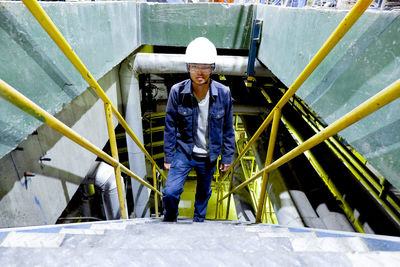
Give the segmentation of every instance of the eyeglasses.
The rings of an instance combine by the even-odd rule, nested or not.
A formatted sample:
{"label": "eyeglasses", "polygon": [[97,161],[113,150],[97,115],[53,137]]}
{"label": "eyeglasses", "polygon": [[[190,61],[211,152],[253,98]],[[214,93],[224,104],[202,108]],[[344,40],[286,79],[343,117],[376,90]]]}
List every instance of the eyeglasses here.
{"label": "eyeglasses", "polygon": [[188,70],[191,72],[196,72],[209,73],[213,70],[215,65],[213,64],[188,64]]}

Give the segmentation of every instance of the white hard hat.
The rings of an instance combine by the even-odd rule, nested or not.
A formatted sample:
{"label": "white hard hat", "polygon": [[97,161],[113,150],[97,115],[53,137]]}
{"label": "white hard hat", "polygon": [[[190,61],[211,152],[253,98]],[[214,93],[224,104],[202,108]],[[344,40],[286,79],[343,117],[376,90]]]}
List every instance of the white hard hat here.
{"label": "white hard hat", "polygon": [[187,63],[210,64],[215,64],[217,56],[217,52],[216,48],[213,43],[206,38],[204,37],[199,37],[190,42],[186,50],[185,59],[186,64]]}

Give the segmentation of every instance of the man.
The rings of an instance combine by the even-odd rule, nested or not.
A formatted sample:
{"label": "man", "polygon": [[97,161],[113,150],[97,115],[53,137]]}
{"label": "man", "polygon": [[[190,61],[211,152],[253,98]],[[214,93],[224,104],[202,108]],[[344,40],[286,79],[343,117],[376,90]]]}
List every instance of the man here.
{"label": "man", "polygon": [[164,221],[176,221],[178,214],[178,206],[184,183],[191,169],[194,168],[197,174],[197,183],[195,199],[195,208],[193,222],[204,222],[208,201],[211,195],[211,183],[218,156],[221,154],[220,172],[225,172],[229,169],[235,147],[235,139],[233,125],[232,99],[229,89],[223,85],[210,79],[211,74],[215,67],[217,52],[215,46],[207,38],[199,37],[192,41],[186,49],[185,60],[191,78],[174,85],[171,89],[166,110],[164,137],[164,150],[165,154],[164,165],[165,170],[169,171],[165,187],[163,191],[164,211]]}

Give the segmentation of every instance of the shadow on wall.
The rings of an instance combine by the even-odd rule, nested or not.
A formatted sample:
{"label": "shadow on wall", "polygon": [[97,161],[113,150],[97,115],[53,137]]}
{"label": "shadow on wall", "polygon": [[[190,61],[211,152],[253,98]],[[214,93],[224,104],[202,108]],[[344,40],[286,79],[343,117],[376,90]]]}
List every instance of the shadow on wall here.
{"label": "shadow on wall", "polygon": [[[232,39],[232,43],[235,44],[239,42],[241,43],[241,47],[248,47],[250,38],[253,21],[253,14],[254,6],[252,5],[247,13],[247,15],[245,25],[245,32],[246,33],[242,34],[248,38],[241,38],[240,34],[240,27],[236,27],[236,30],[234,35]],[[242,21],[243,13],[246,11],[243,9],[241,9],[237,21]],[[238,40],[240,37],[241,39],[242,40]]]}
{"label": "shadow on wall", "polygon": [[[31,182],[36,179],[40,179],[44,177],[54,179],[60,180],[63,188],[66,204],[71,200],[71,190],[68,192],[67,184],[75,184],[77,188],[81,183],[84,177],[79,176],[66,168],[62,169],[56,167],[52,161],[47,154],[60,140],[63,136],[54,130],[44,124],[32,134],[15,149],[0,159],[0,202],[9,192],[13,190],[14,185],[19,182],[28,191]],[[70,128],[83,117],[99,100],[98,96],[89,88],[76,98],[70,103],[64,106],[63,110],[54,116]],[[112,87],[114,81],[105,75],[99,82],[106,91]],[[24,175],[26,173],[33,173],[38,175],[33,177]],[[65,151],[65,156],[71,156],[68,151]],[[102,114],[95,114],[95,116],[105,116]],[[73,146],[80,146],[74,143]],[[118,103],[122,100],[118,98]],[[85,137],[85,133],[80,133]],[[116,71],[112,70],[109,73]],[[92,159],[95,159],[95,154]]]}
{"label": "shadow on wall", "polygon": [[22,25],[17,23],[18,19],[13,16],[5,7],[0,5],[0,22],[1,20],[0,26],[8,35],[13,41],[21,47],[54,82],[62,91],[72,99],[78,96],[80,92],[73,86],[71,82],[56,65],[53,60],[47,56],[46,51],[41,50],[41,46],[34,41],[28,33],[24,29]]}

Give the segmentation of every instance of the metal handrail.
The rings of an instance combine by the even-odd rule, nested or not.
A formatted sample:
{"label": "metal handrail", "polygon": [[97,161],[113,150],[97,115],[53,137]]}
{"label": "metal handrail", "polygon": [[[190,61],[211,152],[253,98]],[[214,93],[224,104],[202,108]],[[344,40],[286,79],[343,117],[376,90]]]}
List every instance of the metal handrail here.
{"label": "metal handrail", "polygon": [[[242,151],[228,170],[222,179],[225,179],[233,170],[235,166],[266,128],[275,116],[276,111],[280,113],[284,106],[296,92],[300,87],[325,58],[354,24],[370,5],[373,0],[359,0],[353,7],[325,42],[319,50],[290,87],[267,117]],[[265,195],[268,178],[267,175],[263,181],[262,190],[259,203],[260,206],[257,211],[256,221],[260,223],[261,212],[264,205],[263,199]],[[219,201],[221,201],[227,196],[229,196],[228,204],[232,193],[230,192]],[[277,127],[271,132],[271,136],[276,135]],[[270,141],[269,147],[274,148],[274,141],[272,145],[271,140]],[[230,179],[234,179],[232,175]],[[270,152],[271,156],[272,152]]]}
{"label": "metal handrail", "polygon": [[256,179],[263,175],[264,172],[270,172],[317,145],[346,128],[381,108],[400,97],[400,79],[399,79],[364,102],[351,111],[340,118],[333,123],[298,146],[272,163],[265,167],[246,181],[233,189],[220,200],[221,201],[236,191],[242,188]]}
{"label": "metal handrail", "polygon": [[[226,178],[246,152],[254,142],[270,123],[274,117],[279,117],[282,108],[289,100],[304,82],[318,66],[326,56],[330,52],[368,7],[373,0],[360,0],[351,10],[347,16],[342,21],[310,62],[295,81],[286,93],[278,103],[253,136],[242,152],[234,162],[222,179]],[[37,2],[33,0],[22,0],[30,11],[71,62],[77,69],[85,80],[92,86],[94,90],[105,103],[110,105],[112,111],[116,116],[118,120],[134,141],[152,163],[159,171],[161,175],[165,176],[128,126],[123,118],[96,81],[89,72],[72,49],[54,24]],[[276,135],[277,126],[271,133],[272,136]],[[273,147],[272,140],[269,147]],[[263,201],[259,201],[260,205],[263,205]],[[232,180],[234,176],[230,175]],[[266,184],[262,187],[266,188]],[[265,179],[265,184],[268,179]]]}
{"label": "metal handrail", "polygon": [[[108,163],[115,167],[119,168],[128,175],[140,182],[140,183],[161,195],[161,193],[155,188],[139,177],[119,162],[73,130],[36,104],[0,78],[0,97],[11,103],[25,112],[39,120],[69,139],[101,158]],[[121,216],[124,211],[126,210],[121,210]]]}
{"label": "metal handrail", "polygon": [[164,178],[166,178],[165,175],[152,158],[151,156],[140,142],[122,116],[105,93],[104,91],[94,78],[89,71],[69,44],[53,22],[36,0],[22,0],[22,1],[28,9],[41,25],[57,45],[64,54],[75,67],[81,75],[89,84],[104,103],[110,103],[113,114],[117,117],[118,120],[121,125],[150,161],[153,164],[155,164],[157,169]]}
{"label": "metal handrail", "polygon": [[[21,0],[40,24],[61,50],[82,76],[89,84],[104,103],[106,108],[108,104],[111,113],[115,115],[121,125],[140,149],[144,153],[146,157],[162,176],[166,179],[165,175],[151,156],[133,132],[122,116],[103,90],[77,55],[48,15],[36,0]],[[125,213],[122,212],[125,202],[121,200],[122,194],[122,188],[119,181],[120,173],[118,170],[118,166],[114,166],[117,181],[118,193],[120,201],[122,218],[126,217]],[[112,134],[109,130],[110,138],[110,142],[111,150],[114,151],[113,156],[116,160],[118,157],[116,150],[115,134]],[[109,126],[112,122],[106,111],[107,125]],[[160,194],[157,190],[154,191]]]}

